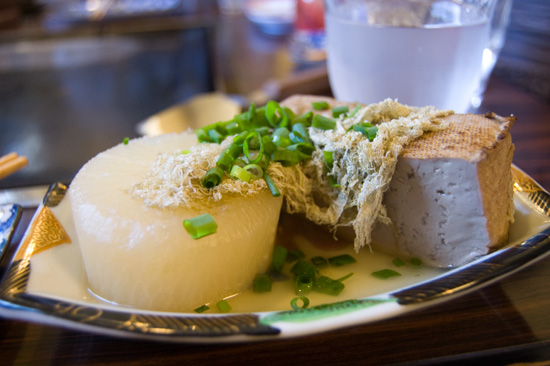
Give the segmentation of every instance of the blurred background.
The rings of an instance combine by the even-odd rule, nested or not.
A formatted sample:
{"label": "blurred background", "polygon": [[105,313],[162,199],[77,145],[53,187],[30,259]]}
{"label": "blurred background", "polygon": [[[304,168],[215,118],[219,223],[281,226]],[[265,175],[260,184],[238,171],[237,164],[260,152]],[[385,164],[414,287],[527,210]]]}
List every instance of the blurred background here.
{"label": "blurred background", "polygon": [[[322,1],[267,0],[87,0],[3,0],[0,4],[0,156],[12,151],[28,157],[30,166],[0,181],[0,189],[50,183],[56,181],[69,182],[80,166],[97,153],[120,142],[126,137],[137,137],[137,124],[155,113],[200,94],[217,91],[230,95],[244,105],[250,100],[280,99],[295,93],[331,95],[326,75],[322,9]],[[545,103],[550,103],[550,2],[546,0],[514,0],[505,44],[493,74],[503,80],[527,91]]]}

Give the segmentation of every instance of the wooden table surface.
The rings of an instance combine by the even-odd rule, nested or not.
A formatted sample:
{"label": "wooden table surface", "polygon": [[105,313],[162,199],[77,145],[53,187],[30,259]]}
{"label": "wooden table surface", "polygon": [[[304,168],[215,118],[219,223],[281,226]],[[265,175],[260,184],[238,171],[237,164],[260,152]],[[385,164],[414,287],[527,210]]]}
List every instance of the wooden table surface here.
{"label": "wooden table surface", "polygon": [[[435,364],[458,365],[466,364],[500,365],[518,363],[550,364],[550,259],[548,257],[488,287],[445,303],[388,320],[366,325],[358,325],[343,329],[289,340],[221,345],[172,344],[122,339],[62,329],[57,327],[0,318],[0,365],[37,365],[48,364],[89,365],[228,364],[294,364],[335,364]],[[550,104],[544,98],[513,84],[500,74],[491,79],[485,98],[478,112],[493,111],[502,115],[514,114],[518,119],[511,131],[516,148],[513,162],[546,188],[550,189]],[[23,221],[27,220],[33,211],[26,211]],[[280,40],[268,40],[280,46]],[[249,85],[250,90],[258,86]]]}

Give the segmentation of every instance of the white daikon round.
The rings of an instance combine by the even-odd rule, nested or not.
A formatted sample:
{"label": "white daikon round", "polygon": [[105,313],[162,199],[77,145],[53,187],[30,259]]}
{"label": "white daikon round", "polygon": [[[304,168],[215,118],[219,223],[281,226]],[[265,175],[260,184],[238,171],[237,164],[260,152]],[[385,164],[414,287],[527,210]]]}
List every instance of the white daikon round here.
{"label": "white daikon round", "polygon": [[[132,186],[142,180],[159,154],[187,149],[196,144],[196,135],[189,133],[183,133],[131,140],[127,145],[121,144],[99,154],[84,165],[71,184],[68,192],[76,230],[90,290],[97,295],[111,302],[148,310],[188,312],[204,304],[215,302],[249,287],[255,275],[266,270],[270,262],[282,200],[272,196],[267,188],[258,194],[244,196],[225,196],[213,207],[202,209],[177,208],[172,209],[149,207],[128,193]],[[183,221],[207,212],[213,216],[218,226],[217,233],[195,240],[184,230]]]}

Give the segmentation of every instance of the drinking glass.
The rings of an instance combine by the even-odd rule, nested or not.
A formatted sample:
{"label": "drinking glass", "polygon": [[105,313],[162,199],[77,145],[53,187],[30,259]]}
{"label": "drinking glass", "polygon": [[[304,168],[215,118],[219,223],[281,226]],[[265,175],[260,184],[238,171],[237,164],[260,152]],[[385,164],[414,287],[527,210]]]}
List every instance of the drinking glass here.
{"label": "drinking glass", "polygon": [[327,61],[330,83],[334,96],[339,100],[372,103],[391,98],[405,104],[417,106],[431,105],[443,109],[451,109],[461,113],[478,106],[481,101],[488,77],[492,71],[504,42],[505,31],[508,24],[512,0],[325,0],[325,23],[327,42]]}

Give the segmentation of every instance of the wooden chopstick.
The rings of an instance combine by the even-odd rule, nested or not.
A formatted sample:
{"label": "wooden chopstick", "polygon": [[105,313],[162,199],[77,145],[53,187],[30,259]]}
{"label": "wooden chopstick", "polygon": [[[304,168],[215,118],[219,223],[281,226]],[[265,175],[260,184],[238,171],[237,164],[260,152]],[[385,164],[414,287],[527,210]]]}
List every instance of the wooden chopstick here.
{"label": "wooden chopstick", "polygon": [[12,174],[24,167],[28,164],[28,159],[23,156],[19,156],[16,152],[12,152],[0,157],[0,179]]}

